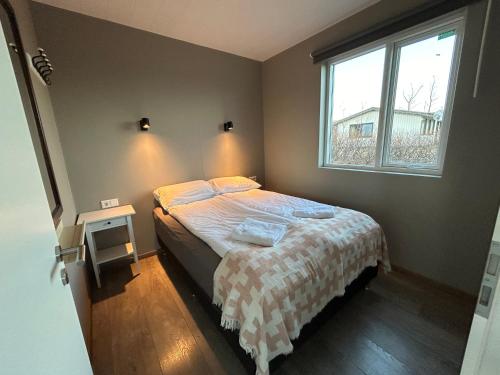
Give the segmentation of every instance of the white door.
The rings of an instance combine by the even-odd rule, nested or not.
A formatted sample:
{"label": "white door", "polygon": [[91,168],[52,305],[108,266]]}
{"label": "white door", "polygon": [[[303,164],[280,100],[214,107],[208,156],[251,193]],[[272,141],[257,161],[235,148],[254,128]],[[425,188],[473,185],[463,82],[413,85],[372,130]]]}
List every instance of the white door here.
{"label": "white door", "polygon": [[469,336],[461,372],[461,375],[496,375],[500,374],[500,210],[499,210],[495,227],[490,251],[484,273],[483,280],[479,293],[479,297],[477,307],[473,319]]}
{"label": "white door", "polygon": [[69,285],[64,286],[59,275],[64,265],[55,261],[54,249],[58,242],[37,162],[10,57],[3,32],[0,26],[0,263],[0,373],[7,375],[39,374],[56,375],[92,374],[89,360]]}

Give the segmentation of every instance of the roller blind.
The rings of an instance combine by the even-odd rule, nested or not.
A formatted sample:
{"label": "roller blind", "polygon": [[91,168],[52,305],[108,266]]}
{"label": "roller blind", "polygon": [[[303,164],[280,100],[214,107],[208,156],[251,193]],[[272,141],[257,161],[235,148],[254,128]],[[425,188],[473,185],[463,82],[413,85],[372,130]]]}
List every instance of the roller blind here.
{"label": "roller blind", "polygon": [[481,0],[436,0],[423,5],[401,15],[378,24],[352,37],[331,45],[312,52],[311,55],[314,64],[318,63],[335,56],[380,39],[440,16]]}

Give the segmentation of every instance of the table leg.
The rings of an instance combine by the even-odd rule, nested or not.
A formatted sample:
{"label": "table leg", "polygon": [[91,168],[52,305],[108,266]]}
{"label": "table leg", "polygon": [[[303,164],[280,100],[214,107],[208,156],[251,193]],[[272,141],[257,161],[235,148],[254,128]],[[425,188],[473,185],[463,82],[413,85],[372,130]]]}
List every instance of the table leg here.
{"label": "table leg", "polygon": [[135,240],[134,232],[133,231],[132,220],[131,216],[127,216],[127,225],[129,237],[129,239],[132,245],[134,252],[133,251],[134,260],[137,266],[137,270],[140,272],[141,271],[141,267],[139,262],[137,248]]}
{"label": "table leg", "polygon": [[95,276],[96,278],[96,282],[99,289],[101,287],[100,272],[100,268],[98,264],[97,265],[96,252],[96,247],[94,237],[92,232],[90,231],[86,231],[86,235],[90,253]]}

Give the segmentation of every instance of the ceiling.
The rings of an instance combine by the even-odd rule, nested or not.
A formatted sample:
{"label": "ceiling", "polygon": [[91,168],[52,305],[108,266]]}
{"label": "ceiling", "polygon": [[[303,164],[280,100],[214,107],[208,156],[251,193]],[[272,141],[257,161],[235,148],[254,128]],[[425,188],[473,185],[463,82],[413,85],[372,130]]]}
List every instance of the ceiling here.
{"label": "ceiling", "polygon": [[42,3],[177,39],[260,61],[264,61],[349,16],[377,2],[379,0],[35,0]]}

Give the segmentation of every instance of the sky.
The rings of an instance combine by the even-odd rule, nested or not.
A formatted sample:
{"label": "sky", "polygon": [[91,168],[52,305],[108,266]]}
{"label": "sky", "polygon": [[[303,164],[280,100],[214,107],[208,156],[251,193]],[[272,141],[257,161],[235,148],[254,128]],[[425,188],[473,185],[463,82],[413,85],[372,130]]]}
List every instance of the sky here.
{"label": "sky", "polygon": [[[455,39],[455,34],[438,40],[438,36],[433,37],[402,47],[397,81],[395,107],[399,109],[409,109],[403,95],[409,96],[412,85],[414,92],[420,90],[411,106],[411,110],[420,111],[427,111],[431,84],[435,78],[434,98],[431,111],[434,112],[444,107]],[[336,64],[334,70],[333,121],[338,120],[370,107],[380,107],[385,51],[384,46],[380,49],[342,63]]]}

